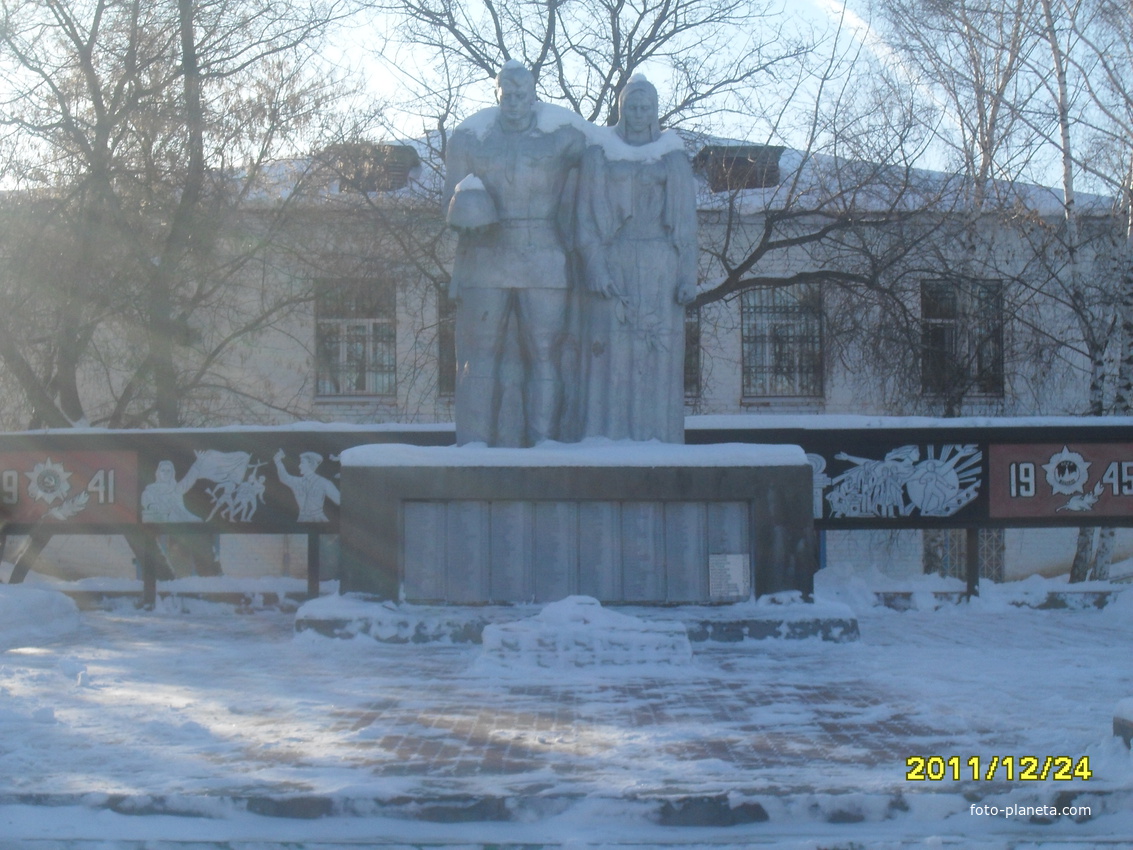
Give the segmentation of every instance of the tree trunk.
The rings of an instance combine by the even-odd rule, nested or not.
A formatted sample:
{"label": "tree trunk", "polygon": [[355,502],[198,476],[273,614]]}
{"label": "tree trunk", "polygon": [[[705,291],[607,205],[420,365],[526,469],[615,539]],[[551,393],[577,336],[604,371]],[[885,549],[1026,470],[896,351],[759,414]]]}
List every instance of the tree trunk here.
{"label": "tree trunk", "polygon": [[1093,554],[1093,545],[1094,529],[1090,527],[1079,528],[1075,554],[1070,573],[1069,582],[1074,583],[1086,581],[1089,576]]}
{"label": "tree trunk", "polygon": [[176,427],[180,425],[180,397],[173,343],[175,319],[175,285],[184,268],[198,222],[198,214],[204,187],[204,121],[201,94],[201,78],[194,28],[195,0],[178,0],[178,6],[188,162],[183,189],[163,251],[152,279],[149,303],[149,349],[154,385],[155,404],[159,426]]}
{"label": "tree trunk", "polygon": [[1109,569],[1112,559],[1116,540],[1115,529],[1110,527],[1099,529],[1098,541],[1091,572],[1091,579],[1098,581],[1109,580]]}
{"label": "tree trunk", "polygon": [[926,529],[922,531],[923,561],[923,570],[926,575],[936,574],[945,575],[946,571],[945,555],[947,530],[937,529]]}
{"label": "tree trunk", "polygon": [[[1067,59],[1059,39],[1057,22],[1051,0],[1042,0],[1044,35],[1049,46],[1056,87],[1056,101],[1064,199],[1063,217],[1066,228],[1066,245],[1068,260],[1069,284],[1067,288],[1083,328],[1083,335],[1090,349],[1091,373],[1089,406],[1091,413],[1101,414],[1103,405],[1103,352],[1090,343],[1094,340],[1082,294],[1082,274],[1079,247],[1078,218],[1074,177],[1075,159],[1073,153],[1071,132],[1070,99],[1067,78]],[[1094,528],[1079,528],[1076,548],[1069,579],[1071,583],[1085,581],[1089,574],[1093,553]]]}
{"label": "tree trunk", "polygon": [[[1126,415],[1133,411],[1133,241],[1127,240],[1123,260],[1123,272],[1120,279],[1119,310],[1120,359],[1118,365],[1114,406],[1114,415]],[[1130,204],[1133,204],[1133,192],[1131,192]]]}

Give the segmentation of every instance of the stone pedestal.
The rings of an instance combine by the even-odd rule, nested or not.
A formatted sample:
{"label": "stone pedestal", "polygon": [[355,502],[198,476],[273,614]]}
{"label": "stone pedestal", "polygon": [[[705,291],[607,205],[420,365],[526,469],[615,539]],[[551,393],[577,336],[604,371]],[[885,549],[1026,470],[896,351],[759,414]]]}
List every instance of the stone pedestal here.
{"label": "stone pedestal", "polygon": [[615,604],[725,603],[785,590],[812,591],[816,552],[811,506],[811,469],[800,447],[739,444],[691,446],[597,440],[571,445],[550,444],[531,449],[381,445],[352,448],[342,455],[342,590],[419,603],[470,604],[554,601],[577,593]]}

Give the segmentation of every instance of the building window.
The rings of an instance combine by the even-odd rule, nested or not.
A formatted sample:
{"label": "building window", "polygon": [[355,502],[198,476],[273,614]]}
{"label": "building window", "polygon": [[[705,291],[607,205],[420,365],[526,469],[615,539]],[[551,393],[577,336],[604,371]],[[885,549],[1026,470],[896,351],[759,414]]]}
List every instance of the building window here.
{"label": "building window", "polygon": [[742,293],[741,300],[743,394],[745,398],[786,397],[821,398],[823,394],[822,322],[821,290],[815,285],[793,285],[781,287],[752,289]]}
{"label": "building window", "polygon": [[1004,388],[1003,344],[1004,340],[1003,282],[995,280],[960,281],[930,280],[921,284],[922,336],[922,390],[928,394],[958,399],[968,394],[1002,396]]}
{"label": "building window", "polygon": [[443,290],[439,290],[437,296],[438,311],[437,334],[437,354],[438,360],[437,391],[440,396],[451,396],[455,394],[456,376],[455,314],[456,307],[455,302]]}
{"label": "building window", "polygon": [[316,391],[318,396],[390,396],[396,394],[395,318],[394,287],[392,282],[367,278],[320,280],[316,287]]}
{"label": "building window", "polygon": [[699,398],[701,394],[701,360],[700,337],[700,314],[698,308],[687,307],[685,318],[684,380],[684,394],[686,398],[691,399]]}
{"label": "building window", "polygon": [[[937,574],[962,579],[966,578],[967,542],[966,529],[927,529],[922,532],[923,558],[923,569],[926,574]],[[988,528],[978,530],[977,538],[979,569],[979,577],[999,583],[1004,582],[1005,570],[1005,535],[1003,529]]]}
{"label": "building window", "polygon": [[353,191],[367,193],[397,190],[408,186],[410,174],[420,163],[420,158],[415,149],[406,145],[353,142],[334,145],[323,152],[321,160],[338,179],[339,191]]}
{"label": "building window", "polygon": [[782,146],[760,145],[709,145],[701,149],[693,160],[693,167],[704,175],[711,193],[775,187],[780,183],[780,157],[784,150]]}

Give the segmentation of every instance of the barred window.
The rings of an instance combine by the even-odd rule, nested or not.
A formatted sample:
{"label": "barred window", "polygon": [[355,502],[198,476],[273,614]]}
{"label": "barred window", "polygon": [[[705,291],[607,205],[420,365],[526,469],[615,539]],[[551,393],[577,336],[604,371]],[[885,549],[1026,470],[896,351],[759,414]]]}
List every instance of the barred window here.
{"label": "barred window", "polygon": [[[967,542],[965,529],[927,529],[922,532],[923,569],[926,574],[938,574],[962,579],[966,578]],[[979,569],[979,578],[1002,583],[1005,572],[1005,535],[1003,529],[980,528],[977,537]]]}
{"label": "barred window", "polygon": [[818,286],[801,284],[792,286],[746,290],[741,297],[742,356],[742,390],[744,398],[777,397],[821,398],[823,394],[823,348],[821,291]]}
{"label": "barred window", "polygon": [[1002,396],[1004,389],[1004,310],[1002,282],[997,280],[928,280],[921,284],[922,336],[922,388],[925,393],[956,398],[972,393],[981,395]]}
{"label": "barred window", "polygon": [[316,391],[318,396],[387,396],[396,394],[395,288],[392,281],[368,278],[318,280],[316,288]]}

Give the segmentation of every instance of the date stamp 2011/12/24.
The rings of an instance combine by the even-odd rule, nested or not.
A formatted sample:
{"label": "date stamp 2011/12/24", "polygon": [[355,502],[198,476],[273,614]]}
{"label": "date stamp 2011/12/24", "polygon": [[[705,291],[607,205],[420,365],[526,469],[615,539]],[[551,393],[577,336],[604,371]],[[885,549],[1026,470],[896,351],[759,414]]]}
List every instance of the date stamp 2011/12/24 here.
{"label": "date stamp 2011/12/24", "polygon": [[1060,781],[1089,780],[1092,774],[1089,764],[1089,756],[1074,757],[1066,756],[1008,756],[987,757],[973,756],[963,759],[959,756],[911,756],[906,759],[906,780],[911,781],[992,781],[996,779],[1011,781],[1045,781],[1049,779]]}

